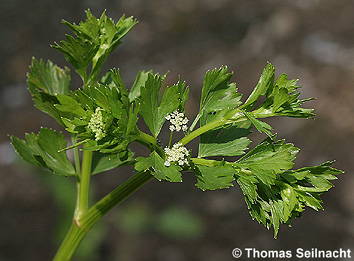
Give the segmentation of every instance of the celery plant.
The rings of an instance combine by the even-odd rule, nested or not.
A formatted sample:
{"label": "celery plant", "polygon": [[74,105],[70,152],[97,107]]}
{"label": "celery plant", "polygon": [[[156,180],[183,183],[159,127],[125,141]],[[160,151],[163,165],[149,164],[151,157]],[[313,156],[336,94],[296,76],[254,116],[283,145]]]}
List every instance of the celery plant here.
{"label": "celery plant", "polygon": [[[150,180],[154,179],[171,182],[182,182],[182,172],[196,177],[196,187],[202,190],[226,189],[235,186],[243,192],[251,217],[268,228],[273,227],[276,238],[281,223],[288,224],[308,207],[318,210],[322,208],[320,195],[333,187],[332,182],[341,171],[331,167],[333,162],[326,162],[318,166],[293,169],[295,157],[300,150],[292,144],[277,139],[270,125],[264,122],[264,118],[282,116],[301,118],[310,118],[314,116],[313,110],[301,107],[307,100],[299,99],[299,87],[296,80],[289,79],[285,73],[275,78],[275,67],[267,63],[254,90],[245,100],[231,80],[233,73],[225,66],[207,71],[203,80],[199,112],[191,123],[185,115],[185,106],[190,88],[181,80],[169,86],[164,86],[166,75],[145,71],[139,72],[131,89],[125,87],[118,69],[112,69],[105,73],[100,72],[104,63],[111,53],[137,22],[133,17],[123,17],[116,23],[103,13],[98,19],[87,10],[87,19],[78,24],[62,21],[72,32],[65,39],[51,46],[64,54],[65,59],[82,79],[82,88],[72,89],[69,68],[61,68],[51,62],[33,58],[28,75],[28,88],[35,106],[55,119],[65,130],[66,134],[44,127],[37,133],[26,134],[24,139],[11,137],[14,148],[23,159],[56,175],[73,177],[77,184],[77,201],[72,224],[57,253],[54,260],[70,260],[80,242],[91,228],[109,211]],[[89,199],[91,177],[125,165],[134,166],[136,173],[96,203],[90,204]],[[252,149],[248,148],[251,142],[248,137],[252,128],[266,135],[266,139]],[[134,142],[141,143],[151,151],[147,157],[135,156],[129,145]],[[169,123],[170,139],[168,144],[161,144],[159,137],[163,125]],[[200,141],[198,151],[194,152],[185,146],[197,137]],[[143,119],[150,132],[146,133],[140,130],[137,124],[139,118]],[[74,161],[68,160],[66,150],[73,150]],[[172,134],[182,132],[184,137],[177,141]],[[65,138],[70,136],[70,142]]]}

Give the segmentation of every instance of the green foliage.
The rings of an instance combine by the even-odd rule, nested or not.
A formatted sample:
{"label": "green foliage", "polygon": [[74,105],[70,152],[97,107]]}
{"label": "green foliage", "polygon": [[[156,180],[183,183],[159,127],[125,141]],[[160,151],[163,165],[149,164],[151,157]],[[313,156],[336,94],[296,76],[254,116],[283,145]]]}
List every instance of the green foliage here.
{"label": "green foliage", "polygon": [[210,131],[201,136],[199,147],[199,157],[222,156],[239,156],[244,154],[248,147],[251,142],[246,136],[250,133],[249,129],[241,128],[236,127],[238,126],[230,126],[219,129]]}
{"label": "green foliage", "polygon": [[164,161],[156,151],[153,151],[150,155],[150,156],[145,158],[141,157],[138,157],[137,160],[135,167],[137,171],[145,171],[149,169],[151,169],[153,174],[155,178],[161,181],[162,180],[166,180],[172,182],[181,182],[182,180],[180,170],[182,169],[178,166],[173,165],[168,167],[164,165]]}
{"label": "green foliage", "polygon": [[121,39],[126,35],[137,22],[134,18],[130,17],[126,18],[124,16],[116,23],[104,13],[102,14],[100,18],[96,18],[89,10],[86,13],[87,19],[81,22],[77,25],[64,20],[63,23],[69,27],[72,31],[74,35],[66,35],[66,39],[54,44],[53,47],[57,49],[63,53],[66,59],[75,69],[85,82],[91,83],[95,80],[99,73],[102,65],[112,51],[121,43]]}
{"label": "green foliage", "polygon": [[165,77],[157,74],[148,73],[146,81],[142,84],[139,79],[134,86],[139,86],[134,88],[135,90],[140,89],[140,101],[141,99],[140,113],[144,119],[145,123],[149,128],[154,137],[157,137],[165,121],[165,116],[178,109],[179,108],[184,108],[184,105],[188,96],[188,90],[184,82],[179,82],[171,86],[166,88],[163,93],[162,97],[160,97],[160,90]]}
{"label": "green foliage", "polygon": [[30,66],[30,70],[27,76],[27,81],[29,92],[30,92],[35,106],[40,110],[48,114],[52,117],[57,120],[58,123],[63,124],[61,120],[60,115],[54,106],[58,101],[56,96],[62,94],[66,94],[69,92],[70,80],[71,79],[69,69],[67,68],[62,69],[54,64],[50,61],[45,62],[42,60],[38,60],[32,57],[32,62]]}
{"label": "green foliage", "polygon": [[[282,73],[275,81],[275,69],[272,64],[268,63],[262,73],[259,81],[254,90],[243,105],[240,107],[247,111],[250,110],[254,110],[253,113],[260,117],[268,117],[266,115],[295,117],[300,118],[308,118],[314,116],[313,109],[306,109],[301,107],[303,103],[311,99],[298,100],[300,94],[297,90],[301,87],[297,86],[297,80],[288,80],[287,75]],[[263,96],[265,96],[265,101],[260,105],[258,105],[258,101]]]}
{"label": "green foliage", "polygon": [[16,151],[23,159],[32,164],[39,167],[43,167],[51,170],[54,174],[68,176],[75,175],[75,170],[71,163],[68,159],[65,152],[58,152],[61,148],[65,147],[67,143],[65,140],[64,135],[56,131],[46,128],[42,128],[38,134],[31,133],[26,135],[24,140],[18,138],[13,136],[11,137],[11,141]]}
{"label": "green foliage", "polygon": [[280,223],[290,224],[291,219],[299,216],[305,209],[305,205],[316,210],[323,209],[322,203],[320,196],[323,192],[327,191],[333,186],[329,181],[336,179],[336,175],[341,174],[341,171],[331,167],[333,162],[326,162],[319,166],[281,172],[276,175],[276,180],[274,180],[272,185],[266,185],[256,173],[243,173],[241,170],[237,175],[237,181],[243,193],[252,218],[256,220],[268,228],[273,226],[274,232],[274,236],[277,237]]}
{"label": "green foliage", "polygon": [[235,180],[235,170],[230,166],[224,165],[226,166],[217,166],[213,167],[205,166],[197,166],[196,168],[196,172],[197,180],[196,187],[204,191],[207,190],[212,190],[228,188],[233,186],[232,182]]}
{"label": "green foliage", "polygon": [[[43,167],[58,175],[67,176],[80,176],[81,151],[92,151],[92,159],[85,161],[92,165],[84,167],[88,175],[98,174],[125,165],[133,165],[136,171],[150,174],[159,181],[182,182],[182,172],[189,171],[197,177],[196,187],[202,190],[227,189],[237,184],[243,192],[251,217],[268,228],[273,227],[276,238],[281,223],[289,224],[292,219],[299,216],[306,206],[317,210],[322,208],[321,195],[333,186],[331,182],[341,171],[331,167],[332,162],[326,162],[319,166],[294,169],[294,161],[299,149],[283,140],[277,141],[270,125],[263,120],[268,117],[283,116],[302,118],[314,117],[313,109],[302,108],[304,102],[311,99],[301,100],[297,80],[289,80],[285,74],[276,77],[274,65],[267,63],[254,90],[244,102],[231,78],[233,74],[226,66],[208,71],[203,80],[199,110],[190,127],[179,141],[170,131],[170,142],[165,144],[159,138],[166,120],[170,121],[170,130],[179,131],[174,126],[185,126],[185,106],[188,99],[189,89],[186,83],[180,80],[169,86],[164,85],[166,76],[148,71],[139,71],[131,88],[125,86],[118,69],[112,69],[101,75],[102,65],[124,37],[137,22],[133,17],[123,17],[116,23],[104,13],[98,19],[88,10],[86,20],[77,24],[63,21],[73,33],[52,46],[61,52],[83,81],[82,88],[76,89],[70,87],[71,74],[68,68],[62,69],[51,62],[33,58],[27,77],[28,88],[36,107],[54,118],[64,129],[74,144],[67,144],[64,135],[56,131],[43,128],[36,134],[26,134],[24,139],[11,137],[12,144],[21,158],[38,167]],[[251,140],[248,136],[254,129],[269,137],[250,150]],[[129,145],[137,141],[150,149],[148,156],[134,155]],[[194,153],[184,146],[199,136],[200,140],[197,159],[190,156]],[[74,149],[76,170],[64,151]],[[142,132],[137,124],[139,119],[143,120],[152,135]],[[171,227],[166,218],[166,231]],[[184,117],[171,117],[171,113]],[[223,159],[209,159],[216,156]]]}

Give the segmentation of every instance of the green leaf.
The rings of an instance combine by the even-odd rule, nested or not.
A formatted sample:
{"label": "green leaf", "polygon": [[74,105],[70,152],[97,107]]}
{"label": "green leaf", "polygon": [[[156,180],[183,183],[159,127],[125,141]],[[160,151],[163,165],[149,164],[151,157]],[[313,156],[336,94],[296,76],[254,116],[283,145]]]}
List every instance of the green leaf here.
{"label": "green leaf", "polygon": [[165,121],[165,116],[166,116],[179,108],[183,108],[188,94],[188,90],[185,83],[180,81],[170,87],[166,87],[160,102],[160,90],[165,77],[158,74],[149,73],[148,78],[146,81],[144,86],[141,86],[141,100],[140,113],[143,117],[146,124],[149,128],[154,137],[157,137]]}
{"label": "green leaf", "polygon": [[66,39],[52,45],[52,47],[62,52],[67,62],[71,64],[84,81],[86,81],[87,75],[87,69],[96,52],[97,52],[98,46],[91,42],[84,39],[80,37],[76,38],[70,35],[66,35]]}
{"label": "green leaf", "polygon": [[29,71],[27,75],[27,82],[29,90],[36,108],[46,113],[55,119],[56,119],[59,124],[63,125],[60,114],[55,107],[54,104],[58,103],[57,95],[62,94],[66,94],[69,92],[70,78],[70,73],[68,68],[61,69],[61,68],[55,65],[50,61],[44,62],[42,59],[38,60],[32,57],[32,62]]}
{"label": "green leaf", "polygon": [[[276,238],[281,223],[290,224],[291,219],[298,217],[305,210],[305,206],[318,210],[323,208],[321,202],[320,195],[325,191],[329,189],[329,180],[335,179],[337,175],[343,172],[331,167],[332,162],[325,162],[319,166],[309,167],[288,171],[282,172],[275,176],[275,179],[272,185],[267,184],[255,173],[247,171],[242,169],[237,171],[237,181],[242,191],[245,196],[245,200],[251,216],[260,223],[268,227],[274,227],[274,235]],[[263,150],[259,148],[253,151],[254,155]],[[312,177],[321,178],[320,182]]]}
{"label": "green leaf", "polygon": [[264,169],[273,170],[277,173],[292,168],[294,164],[293,162],[298,151],[300,150],[290,143],[285,143],[285,141],[281,140],[274,142],[268,139],[267,139],[257,146],[240,159],[233,164],[236,166],[250,168],[260,168]]}
{"label": "green leaf", "polygon": [[40,91],[50,95],[55,96],[58,94],[67,94],[69,91],[70,81],[71,79],[70,74],[70,70],[66,67],[63,69],[54,64],[49,60],[46,62],[41,59],[38,60],[33,57],[30,69],[27,75],[27,82],[31,93],[34,91]]}
{"label": "green leaf", "polygon": [[230,166],[223,166],[209,167],[200,165],[196,165],[196,174],[197,180],[196,187],[204,191],[207,190],[212,190],[228,188],[232,186],[233,186],[233,181],[235,180],[234,173],[235,175],[235,170]]}
{"label": "green leaf", "polygon": [[136,77],[132,87],[129,93],[129,101],[131,102],[135,100],[140,97],[141,93],[141,88],[146,85],[145,84],[148,78],[150,72],[148,72],[142,71],[138,73]]}
{"label": "green leaf", "polygon": [[[288,80],[287,74],[281,74],[274,82],[274,76],[275,70],[274,66],[268,63],[264,69],[259,81],[256,87],[247,100],[240,108],[244,109],[246,111],[254,110],[253,113],[256,118],[261,118],[275,116],[284,116],[302,118],[308,118],[314,116],[313,110],[311,109],[302,108],[303,103],[312,99],[299,100],[300,93],[297,90],[301,87],[297,86],[297,80]],[[265,100],[260,100],[261,96],[265,96]],[[257,105],[258,108],[253,108]]]}
{"label": "green leaf", "polygon": [[272,138],[274,135],[272,132],[272,127],[268,124],[255,118],[253,114],[248,112],[243,112],[243,113],[247,118],[255,127],[260,133],[265,133],[268,137]]}
{"label": "green leaf", "polygon": [[220,113],[226,111],[236,108],[241,104],[241,94],[237,93],[236,83],[230,83],[230,80],[233,74],[232,72],[228,72],[228,68],[224,65],[222,68],[216,69],[211,70],[206,73],[204,78],[202,91],[200,105],[200,111],[197,116],[191,127],[192,130],[200,118],[201,120],[201,125],[203,125],[210,121],[210,114],[218,112]]}
{"label": "green leaf", "polygon": [[325,162],[319,166],[302,168],[297,170],[287,172],[282,175],[286,180],[293,183],[295,188],[299,191],[308,192],[324,192],[328,190],[333,187],[330,181],[338,178],[335,176],[344,172],[331,167],[332,162]]}
{"label": "green leaf", "polygon": [[269,88],[271,88],[274,83],[274,77],[275,69],[273,65],[269,63],[267,63],[254,90],[252,92],[246,101],[241,107],[250,110],[259,98],[264,95],[268,92]]}
{"label": "green leaf", "polygon": [[118,167],[129,164],[133,161],[133,155],[131,152],[123,153],[106,154],[97,152],[96,151],[93,155],[92,166],[92,174],[98,174]]}
{"label": "green leaf", "polygon": [[61,149],[66,147],[67,143],[65,140],[64,135],[60,133],[50,129],[42,128],[38,134],[26,134],[25,140],[21,140],[15,137],[11,137],[12,143],[16,151],[22,158],[28,162],[38,166],[44,167],[51,170],[55,174],[60,175],[71,176],[76,174],[74,168],[72,164],[68,159],[65,152],[57,152]]}
{"label": "green leaf", "polygon": [[133,17],[121,17],[119,21],[116,23],[104,13],[102,14],[100,18],[96,18],[88,9],[86,12],[87,19],[79,23],[78,25],[64,21],[62,22],[66,25],[73,31],[73,35],[67,35],[66,39],[54,44],[53,47],[57,49],[63,53],[67,61],[76,69],[77,73],[81,76],[85,83],[94,81],[97,77],[104,62],[108,56],[117,46],[121,41],[121,40],[137,22]]}
{"label": "green leaf", "polygon": [[250,133],[248,129],[240,128],[236,126],[229,126],[227,127],[210,131],[201,136],[199,147],[199,157],[220,156],[236,156],[243,155],[251,142],[246,136]]}
{"label": "green leaf", "polygon": [[237,180],[236,180],[244,194],[249,199],[251,203],[254,203],[258,196],[257,191],[257,185],[258,181],[254,176],[248,175],[240,175],[242,176],[238,176]]}
{"label": "green leaf", "polygon": [[135,169],[138,171],[144,171],[150,169],[154,170],[153,171],[152,173],[154,177],[160,181],[162,180],[166,180],[170,182],[182,182],[181,169],[180,167],[176,165],[172,165],[168,167],[164,165],[164,161],[154,150],[150,155],[149,157],[140,157],[136,158],[137,162],[135,165]]}
{"label": "green leaf", "polygon": [[85,111],[77,101],[72,97],[68,95],[58,95],[57,98],[59,102],[59,104],[56,104],[54,105],[56,109],[60,111],[77,115],[79,117],[87,117],[88,115],[87,111]]}
{"label": "green leaf", "polygon": [[33,150],[27,145],[26,140],[23,140],[13,136],[10,137],[12,145],[19,156],[24,160],[38,167],[43,167],[43,161],[39,158],[34,155]]}
{"label": "green leaf", "polygon": [[319,196],[319,195],[308,193],[310,192],[306,192],[298,191],[298,194],[301,201],[305,203],[307,206],[312,208],[317,211],[323,209],[322,204],[321,206],[322,201],[318,198]]}
{"label": "green leaf", "polygon": [[295,147],[291,144],[286,144],[283,140],[273,143],[267,139],[244,156],[240,159],[234,163],[234,166],[242,169],[246,169],[250,171],[260,179],[263,183],[267,185],[273,185],[276,179],[276,174],[292,168],[294,164],[295,155],[298,153],[299,149]]}

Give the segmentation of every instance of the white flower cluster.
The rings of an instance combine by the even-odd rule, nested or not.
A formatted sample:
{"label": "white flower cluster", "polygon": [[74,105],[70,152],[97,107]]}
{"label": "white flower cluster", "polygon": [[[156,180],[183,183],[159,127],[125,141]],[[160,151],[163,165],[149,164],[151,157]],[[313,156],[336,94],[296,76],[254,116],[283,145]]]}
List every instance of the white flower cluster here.
{"label": "white flower cluster", "polygon": [[173,145],[172,148],[165,148],[164,150],[167,156],[167,158],[164,164],[166,166],[170,166],[171,164],[171,162],[175,162],[179,165],[181,166],[185,165],[189,165],[188,160],[189,152],[181,143],[177,143]]}
{"label": "white flower cluster", "polygon": [[185,113],[179,112],[176,110],[165,117],[171,124],[169,127],[170,131],[180,131],[182,130],[187,132],[188,126],[186,125],[188,122],[187,116],[186,118],[184,114]]}
{"label": "white flower cluster", "polygon": [[101,139],[106,136],[106,134],[104,130],[104,125],[102,112],[102,108],[98,107],[92,115],[88,125],[88,127],[95,135],[95,140],[97,141]]}

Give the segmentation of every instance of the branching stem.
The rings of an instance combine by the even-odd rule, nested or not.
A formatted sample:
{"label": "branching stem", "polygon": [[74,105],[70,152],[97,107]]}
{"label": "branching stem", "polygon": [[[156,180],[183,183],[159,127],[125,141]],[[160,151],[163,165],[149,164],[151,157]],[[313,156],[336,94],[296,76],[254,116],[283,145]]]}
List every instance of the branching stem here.
{"label": "branching stem", "polygon": [[67,261],[71,260],[72,256],[82,240],[85,236],[90,230],[109,210],[123,201],[127,198],[134,192],[153,177],[149,172],[141,172],[134,175],[125,182],[118,186],[111,192],[104,197],[94,205],[81,217],[80,222],[80,226],[75,222],[72,223],[70,228],[57,253],[53,260],[56,261]]}

